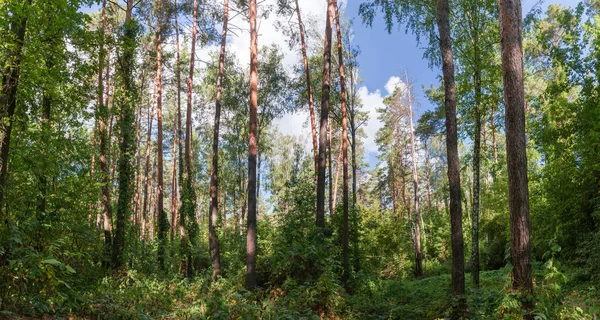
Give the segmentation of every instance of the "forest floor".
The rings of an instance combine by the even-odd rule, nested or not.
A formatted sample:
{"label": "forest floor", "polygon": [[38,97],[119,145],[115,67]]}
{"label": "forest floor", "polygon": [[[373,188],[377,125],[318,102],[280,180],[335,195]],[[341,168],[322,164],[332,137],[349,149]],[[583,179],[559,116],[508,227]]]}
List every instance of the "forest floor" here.
{"label": "forest floor", "polygon": [[[84,293],[75,293],[68,309],[56,310],[53,316],[36,317],[25,310],[20,314],[30,314],[24,317],[7,311],[0,311],[0,318],[13,319],[329,319],[444,319],[449,315],[453,302],[449,297],[450,275],[443,275],[417,280],[397,280],[363,279],[351,295],[334,282],[322,282],[309,285],[300,285],[294,282],[287,282],[277,289],[246,291],[241,284],[222,279],[213,281],[198,276],[193,282],[186,279],[163,279],[151,278],[132,272],[120,278],[105,278],[97,287]],[[600,289],[588,282],[567,281],[566,275],[557,272],[553,273],[538,266],[536,270],[537,319],[600,319]],[[509,267],[498,270],[481,272],[481,287],[471,288],[469,274],[467,274],[467,319],[520,319],[511,308],[518,308],[518,302],[506,292],[510,281]]]}

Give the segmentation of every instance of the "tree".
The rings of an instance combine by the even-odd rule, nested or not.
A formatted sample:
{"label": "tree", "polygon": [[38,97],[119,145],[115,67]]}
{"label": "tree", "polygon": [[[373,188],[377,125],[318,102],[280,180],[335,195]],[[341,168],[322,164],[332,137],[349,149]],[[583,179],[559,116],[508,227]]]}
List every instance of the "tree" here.
{"label": "tree", "polygon": [[157,24],[155,43],[156,49],[156,73],[155,84],[156,88],[157,122],[157,200],[158,234],[158,261],[159,269],[164,269],[164,262],[166,251],[166,240],[168,229],[169,229],[167,215],[164,209],[164,178],[163,149],[163,124],[162,93],[163,89],[162,84],[162,58],[162,23],[162,0],[157,0],[156,4]]}
{"label": "tree", "polygon": [[319,174],[318,173],[318,167],[319,163],[318,158],[318,151],[316,132],[316,122],[315,117],[313,96],[311,82],[309,65],[308,64],[307,51],[306,47],[304,26],[302,20],[298,0],[295,0],[296,9],[299,27],[299,31],[301,43],[301,48],[306,81],[307,89],[307,93],[309,104],[309,108],[311,123],[311,129],[313,144],[313,151],[315,166],[315,175]]}
{"label": "tree", "polygon": [[5,206],[3,201],[6,190],[8,174],[8,163],[9,159],[11,134],[13,125],[11,120],[15,113],[17,105],[17,94],[21,69],[21,64],[23,53],[24,42],[28,19],[27,13],[31,4],[32,0],[22,1],[22,7],[18,9],[18,14],[11,15],[10,28],[11,32],[8,35],[8,40],[12,48],[3,62],[4,66],[1,73],[2,79],[0,97],[0,119],[9,119],[8,124],[4,120],[0,126],[0,207],[0,211]]}
{"label": "tree", "polygon": [[219,57],[219,68],[216,89],[215,116],[213,132],[212,157],[212,162],[210,182],[210,203],[209,226],[209,248],[212,259],[213,269],[213,277],[219,276],[221,270],[220,259],[219,240],[215,230],[215,225],[218,218],[218,187],[219,183],[218,176],[218,168],[219,164],[218,160],[219,142],[219,131],[222,95],[222,86],[225,64],[225,51],[227,31],[228,15],[229,9],[228,0],[225,0],[224,5],[223,31],[222,32],[221,45]]}
{"label": "tree", "polygon": [[249,116],[250,120],[249,143],[248,170],[248,206],[247,229],[246,260],[247,265],[246,276],[246,287],[250,289],[255,288],[257,283],[255,265],[256,267],[256,240],[257,236],[256,211],[257,211],[256,194],[257,140],[258,77],[258,53],[257,34],[256,19],[257,13],[256,0],[249,0],[250,33],[251,37],[250,52],[251,59],[250,72],[250,101]]}
{"label": "tree", "polygon": [[[525,126],[525,111],[523,69],[521,6],[521,0],[499,0],[501,40],[501,52],[505,102],[506,142],[510,220],[510,233],[512,274],[512,288],[519,291],[525,295],[533,295],[532,267],[530,260],[529,213],[529,202]],[[532,318],[533,301],[529,298],[525,298],[522,302],[528,313],[527,318]]]}
{"label": "tree", "polygon": [[422,262],[421,237],[421,233],[420,224],[421,220],[419,204],[419,186],[416,149],[415,136],[415,131],[413,125],[414,114],[412,108],[413,103],[412,88],[405,69],[405,80],[406,90],[405,94],[406,96],[409,115],[409,120],[412,167],[413,188],[414,196],[414,216],[413,220],[415,253],[415,259],[416,275],[419,280],[424,277]]}
{"label": "tree", "polygon": [[325,177],[327,157],[327,135],[328,125],[329,103],[329,99],[331,87],[330,71],[331,65],[331,54],[332,32],[333,19],[335,14],[335,5],[334,0],[328,0],[328,5],[326,19],[323,60],[323,77],[322,88],[319,136],[319,159],[317,185],[317,198],[316,225],[321,228],[325,228]]}
{"label": "tree", "polygon": [[346,111],[347,107],[346,86],[346,81],[344,69],[343,52],[342,37],[337,0],[334,0],[335,12],[334,10],[335,18],[337,39],[338,59],[341,93],[340,91],[341,99],[342,135],[341,138],[342,142],[341,147],[342,152],[343,174],[343,246],[343,255],[344,281],[348,280],[350,272],[349,261],[349,203],[348,172],[348,145],[347,118]]}
{"label": "tree", "polygon": [[[194,239],[196,231],[195,209],[196,201],[196,196],[193,184],[193,160],[191,151],[192,135],[192,107],[194,66],[198,19],[198,7],[197,0],[193,1],[193,21],[190,54],[190,58],[189,73],[187,81],[187,96],[186,119],[185,148],[185,157],[184,188],[182,206],[182,211],[180,215],[180,231],[182,251],[186,257],[185,270],[187,277],[191,277],[193,270],[192,264],[191,241]],[[186,225],[186,220],[189,220],[189,226]]]}
{"label": "tree", "polygon": [[122,254],[125,243],[126,222],[130,214],[131,209],[130,205],[132,197],[131,184],[133,177],[132,158],[135,153],[134,134],[134,128],[133,124],[135,117],[135,109],[137,96],[137,92],[134,81],[135,59],[135,54],[138,30],[139,28],[135,19],[132,17],[133,11],[134,0],[127,0],[125,18],[120,41],[120,48],[121,52],[118,59],[117,77],[119,82],[117,97],[121,111],[120,116],[120,154],[118,162],[119,172],[118,180],[119,186],[118,192],[119,196],[117,207],[117,219],[114,242],[113,243],[113,252],[112,262],[115,269],[119,268],[122,263]]}
{"label": "tree", "polygon": [[461,203],[460,174],[456,117],[456,98],[454,78],[454,66],[451,43],[448,0],[437,0],[437,19],[439,34],[439,42],[443,65],[443,75],[446,121],[446,139],[448,166],[448,177],[450,193],[450,209],[452,244],[452,291],[454,295],[463,295],[465,287],[464,280],[464,247],[462,229],[462,212]]}

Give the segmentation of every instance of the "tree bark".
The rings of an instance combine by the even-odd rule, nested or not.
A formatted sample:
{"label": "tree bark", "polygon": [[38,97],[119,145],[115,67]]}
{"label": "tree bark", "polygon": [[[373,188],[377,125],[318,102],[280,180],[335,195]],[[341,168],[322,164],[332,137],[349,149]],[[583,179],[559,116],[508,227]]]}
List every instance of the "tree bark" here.
{"label": "tree bark", "polygon": [[256,0],[249,0],[250,34],[251,34],[250,53],[251,58],[250,75],[250,101],[249,116],[250,120],[249,143],[248,170],[248,202],[247,235],[246,258],[247,265],[246,276],[246,288],[253,289],[257,284],[255,265],[256,265],[256,240],[257,236],[256,213],[257,208],[256,197],[256,190],[257,142],[256,138],[257,132],[258,82],[258,55],[257,32],[256,20],[257,18],[257,9]]}
{"label": "tree bark", "polygon": [[166,250],[166,240],[168,229],[168,221],[164,207],[164,174],[163,151],[163,131],[162,94],[162,10],[162,0],[157,0],[156,14],[158,19],[157,23],[156,40],[156,76],[155,80],[156,90],[157,120],[157,205],[158,239],[158,266],[160,270],[164,270],[164,265]]}
{"label": "tree bark", "polygon": [[195,211],[196,199],[193,184],[194,178],[192,168],[193,162],[191,148],[193,126],[192,125],[193,81],[196,41],[198,20],[197,22],[198,7],[197,0],[193,1],[193,21],[189,73],[187,81],[187,97],[186,120],[185,149],[185,166],[184,176],[183,209],[180,215],[180,232],[182,252],[186,257],[185,270],[187,277],[191,277],[193,272],[192,263],[191,242],[194,238],[196,232],[195,227],[196,223],[195,218]]}
{"label": "tree bark", "polygon": [[[520,0],[499,0],[501,44],[502,71],[503,75],[505,103],[506,141],[510,222],[511,261],[513,266],[512,275],[512,287],[526,295],[533,295],[532,269],[530,258],[529,213],[525,123],[525,107],[523,73],[522,36],[522,12]],[[531,314],[534,304],[532,298],[525,298],[522,303],[528,311],[526,318],[534,318]]]}
{"label": "tree bark", "polygon": [[315,171],[315,176],[317,176],[318,168],[318,151],[316,131],[316,125],[312,87],[310,77],[310,72],[308,62],[306,45],[305,40],[305,33],[300,11],[299,4],[298,0],[295,0],[297,16],[299,25],[299,29],[302,51],[303,62],[307,87],[307,92],[309,104],[309,108],[311,123],[311,129],[313,144],[313,152]]}
{"label": "tree bark", "polygon": [[120,125],[121,139],[120,143],[119,168],[119,197],[117,205],[117,221],[113,246],[113,268],[116,269],[120,268],[122,263],[122,253],[125,242],[125,236],[126,222],[131,212],[130,206],[132,197],[131,188],[132,175],[133,171],[131,160],[132,155],[135,154],[135,149],[133,124],[135,116],[136,92],[134,81],[134,68],[135,62],[136,36],[137,30],[136,23],[132,16],[134,0],[127,0],[126,15],[121,39],[122,51],[119,57],[118,70],[117,74],[120,79],[120,106],[121,114]]}
{"label": "tree bark", "polygon": [[419,205],[419,184],[417,166],[417,159],[415,147],[415,135],[413,123],[412,98],[411,86],[408,84],[409,80],[407,74],[405,76],[408,87],[407,93],[410,118],[410,130],[411,148],[412,170],[414,197],[414,219],[415,245],[415,269],[417,278],[420,279],[424,277],[424,273],[422,263],[421,234],[420,224],[421,220]]}
{"label": "tree bark", "polygon": [[339,12],[337,4],[337,0],[334,0],[335,9],[334,14],[336,27],[338,56],[341,93],[341,103],[342,133],[341,139],[342,151],[343,175],[343,234],[342,238],[343,256],[343,281],[346,283],[350,275],[349,252],[349,207],[348,166],[348,153],[347,110],[346,83],[343,56],[342,35],[339,16]]}
{"label": "tree bark", "polygon": [[219,62],[219,68],[216,89],[217,89],[215,105],[215,115],[213,131],[212,156],[212,167],[210,179],[210,204],[209,225],[209,250],[211,255],[213,268],[213,278],[219,276],[221,271],[219,240],[215,230],[215,225],[218,218],[218,196],[217,192],[219,187],[218,172],[218,159],[219,131],[222,95],[222,83],[224,74],[226,41],[229,9],[228,0],[224,0],[224,15]]}
{"label": "tree bark", "polygon": [[480,165],[481,143],[481,74],[478,49],[477,33],[474,31],[474,64],[475,104],[475,120],[473,146],[474,150],[473,159],[473,190],[472,207],[473,211],[472,216],[472,239],[471,262],[471,275],[473,283],[477,288],[479,285],[480,262],[479,255],[479,224],[480,202]]}
{"label": "tree bark", "polygon": [[321,228],[325,227],[325,176],[327,153],[327,135],[328,125],[329,103],[331,84],[330,74],[331,58],[332,27],[335,8],[334,0],[328,0],[328,6],[326,18],[326,23],[324,43],[324,56],[322,92],[320,128],[319,131],[319,160],[317,186],[317,198],[316,221],[317,227]]}
{"label": "tree bark", "polygon": [[[108,164],[108,153],[107,146],[109,137],[107,133],[107,124],[109,117],[109,113],[108,106],[104,99],[105,90],[103,78],[104,64],[106,57],[106,51],[104,46],[104,42],[106,25],[106,0],[103,0],[101,23],[99,34],[99,42],[98,73],[97,98],[97,111],[96,120],[98,124],[99,144],[99,162],[101,178],[101,190],[104,239],[105,260],[104,264],[105,268],[109,266],[109,258],[111,254],[112,244],[112,214],[109,173]],[[108,61],[106,78],[109,79],[109,70],[110,58]]]}
{"label": "tree bark", "polygon": [[454,66],[451,43],[448,0],[437,0],[437,20],[440,42],[440,47],[443,65],[443,77],[445,96],[446,128],[446,137],[448,168],[448,177],[450,193],[450,208],[452,255],[452,293],[456,296],[464,294],[465,285],[464,276],[464,244],[462,228],[462,211],[461,207],[460,170],[458,152],[457,125],[456,120],[456,97],[454,77]]}
{"label": "tree bark", "polygon": [[[12,21],[10,30],[15,30],[15,36],[16,42],[14,46],[14,51],[10,52],[5,65],[1,73],[0,102],[0,119],[3,119],[0,124],[0,139],[1,143],[0,148],[0,209],[5,206],[4,197],[6,190],[8,178],[8,165],[10,149],[10,143],[12,128],[12,118],[15,112],[17,104],[16,100],[21,70],[21,63],[23,52],[24,42],[28,19],[26,16],[17,21]],[[23,4],[23,13],[26,13],[31,5],[31,0]],[[5,224],[8,224],[8,212],[6,212]]]}

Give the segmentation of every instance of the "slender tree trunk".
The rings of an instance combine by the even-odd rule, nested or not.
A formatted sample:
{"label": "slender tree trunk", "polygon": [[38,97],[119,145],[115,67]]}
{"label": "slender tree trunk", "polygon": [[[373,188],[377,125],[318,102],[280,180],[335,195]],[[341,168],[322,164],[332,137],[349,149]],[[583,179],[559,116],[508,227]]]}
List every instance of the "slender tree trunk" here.
{"label": "slender tree trunk", "polygon": [[348,152],[347,109],[346,83],[343,56],[342,35],[337,0],[334,0],[335,9],[334,13],[336,27],[339,71],[340,78],[342,130],[341,142],[342,148],[343,174],[343,234],[342,238],[343,256],[343,268],[344,272],[343,277],[344,283],[348,280],[350,275],[349,252],[349,209],[348,166]]}
{"label": "slender tree trunk", "polygon": [[[465,287],[464,272],[464,244],[462,228],[462,219],[460,179],[460,169],[458,153],[458,145],[456,115],[456,98],[454,76],[454,64],[452,54],[449,15],[449,9],[448,0],[437,0],[437,20],[440,42],[440,47],[443,65],[443,73],[445,97],[446,121],[446,138],[448,165],[448,177],[450,193],[450,208],[451,230],[452,256],[452,293],[456,296],[463,295]],[[455,314],[456,318],[461,314]]]}
{"label": "slender tree trunk", "polygon": [[[177,0],[174,0],[174,19],[176,39],[176,55],[175,70],[176,74],[175,76],[177,89],[177,108],[176,133],[177,155],[177,165],[178,169],[177,178],[177,184],[173,189],[177,190],[176,195],[177,199],[181,198],[183,185],[183,146],[182,142],[183,138],[182,126],[181,103],[181,73],[180,50],[179,28],[178,19],[178,13],[179,13]],[[171,241],[173,242],[176,231],[176,226],[178,225],[179,203],[174,206],[174,213],[172,217],[171,230],[172,230]]]}
{"label": "slender tree trunk", "polygon": [[220,256],[219,240],[215,230],[215,225],[218,218],[218,198],[217,191],[219,187],[218,172],[218,151],[219,133],[222,93],[222,83],[224,74],[226,41],[229,9],[228,0],[224,0],[224,15],[219,62],[219,68],[216,88],[217,88],[215,107],[215,117],[213,131],[212,156],[212,167],[210,179],[210,199],[209,230],[209,250],[211,255],[213,268],[213,278],[219,276],[221,271]]}
{"label": "slender tree trunk", "polygon": [[474,150],[473,159],[473,180],[472,207],[473,211],[472,216],[472,239],[471,262],[471,275],[473,284],[477,287],[479,286],[480,261],[479,256],[479,224],[480,202],[480,164],[481,142],[481,74],[478,47],[478,32],[472,32],[474,39],[474,64],[475,104],[475,120],[473,146]]}
{"label": "slender tree trunk", "polygon": [[316,129],[316,122],[315,117],[313,96],[311,83],[310,78],[310,74],[308,62],[306,45],[305,40],[305,35],[304,26],[302,21],[301,14],[299,6],[299,1],[295,0],[297,17],[298,18],[300,38],[301,42],[303,62],[304,68],[307,87],[307,92],[309,104],[309,108],[311,123],[311,129],[313,145],[313,151],[315,171],[315,176],[317,176],[318,168],[318,151]]}
{"label": "slender tree trunk", "polygon": [[250,120],[249,143],[248,170],[248,202],[247,235],[246,258],[247,265],[246,276],[246,288],[253,289],[257,284],[255,265],[256,263],[256,240],[257,236],[256,213],[257,208],[256,197],[256,184],[257,130],[258,87],[258,59],[257,28],[256,24],[257,10],[256,0],[249,0],[249,6],[250,28],[251,37],[250,50],[251,61],[250,74],[250,105],[249,116]]}
{"label": "slender tree trunk", "polygon": [[[144,226],[149,213],[149,195],[148,187],[151,183],[151,180],[149,176],[150,172],[150,153],[151,147],[152,127],[154,111],[154,103],[151,103],[148,109],[148,116],[146,142],[145,150],[144,173],[143,191],[142,212],[142,219]],[[142,242],[144,243],[146,233],[145,232],[145,226],[142,229]]]}
{"label": "slender tree trunk", "polygon": [[331,85],[330,72],[331,61],[332,29],[335,6],[334,0],[328,0],[328,6],[326,18],[326,25],[324,43],[324,56],[322,92],[321,110],[321,114],[319,134],[319,163],[318,168],[317,191],[316,225],[320,228],[325,227],[325,176],[327,153],[327,137],[329,106],[329,101]]}
{"label": "slender tree trunk", "polygon": [[332,123],[331,114],[330,112],[328,122],[328,144],[327,146],[328,164],[327,168],[328,172],[328,178],[329,182],[328,187],[329,195],[328,200],[329,210],[329,214],[333,216],[335,209],[333,197],[333,186],[332,179],[333,173],[332,154],[331,150],[332,146]]}
{"label": "slender tree trunk", "polygon": [[[12,119],[17,105],[17,94],[21,69],[21,62],[23,54],[23,49],[28,20],[26,16],[17,21],[12,21],[10,30],[15,30],[15,40],[14,51],[10,52],[5,65],[1,73],[0,102],[0,119],[4,119],[0,124],[0,139],[1,143],[0,148],[0,209],[5,206],[4,197],[6,190],[8,179],[8,165],[10,149],[10,143],[12,128],[12,121],[6,121],[5,119]],[[23,3],[22,12],[26,14],[31,4],[31,0]],[[6,210],[5,224],[8,224],[8,210]]]}
{"label": "slender tree trunk", "polygon": [[428,144],[426,139],[424,145],[425,156],[426,174],[427,186],[427,190],[428,210],[432,209],[431,208],[431,182],[430,178],[431,174],[430,168],[429,157]]}
{"label": "slender tree trunk", "polygon": [[[104,239],[105,260],[104,264],[105,268],[109,266],[109,258],[111,254],[112,244],[112,212],[109,173],[108,154],[107,145],[108,147],[110,137],[107,133],[107,124],[109,120],[109,111],[107,103],[104,99],[105,91],[103,77],[103,68],[105,59],[107,60],[106,81],[109,77],[110,58],[106,59],[106,52],[104,47],[104,43],[106,24],[106,0],[103,0],[101,24],[99,35],[98,79],[97,92],[97,112],[96,119],[98,127],[99,141],[99,162],[101,177],[101,190]],[[108,84],[106,89],[108,90]]]}
{"label": "slender tree trunk", "polygon": [[495,104],[492,104],[491,109],[491,123],[492,137],[493,151],[494,163],[498,163],[498,153],[496,135],[495,116]]}
{"label": "slender tree trunk", "polygon": [[[415,243],[415,259],[416,275],[418,279],[424,278],[424,273],[422,263],[421,234],[421,230],[420,225],[421,219],[419,207],[419,184],[417,166],[417,157],[415,147],[415,134],[413,124],[412,97],[411,87],[409,87],[407,92],[408,98],[408,103],[410,118],[410,130],[411,148],[412,168],[414,199],[414,221]],[[405,72],[406,83],[408,84],[409,79]]]}
{"label": "slender tree trunk", "polygon": [[163,151],[163,131],[162,94],[162,10],[162,0],[157,0],[157,7],[156,7],[158,19],[156,37],[156,55],[157,67],[155,83],[156,87],[157,122],[157,211],[158,233],[158,265],[160,270],[164,270],[164,265],[166,250],[166,246],[168,227],[168,221],[166,213],[164,209],[164,174]]}
{"label": "slender tree trunk", "polygon": [[[510,220],[511,260],[513,268],[512,273],[512,287],[526,295],[533,295],[532,269],[530,258],[529,212],[525,123],[525,109],[523,71],[522,40],[522,12],[520,0],[499,0],[501,40],[501,52],[505,102],[506,140]],[[532,312],[534,304],[531,296],[522,300],[524,308],[528,310],[528,315],[524,318],[533,319]]]}
{"label": "slender tree trunk", "polygon": [[133,174],[131,158],[135,151],[133,123],[134,122],[137,93],[134,82],[134,72],[136,43],[136,34],[137,30],[136,23],[132,16],[134,0],[127,0],[126,13],[121,44],[122,42],[122,51],[119,57],[118,70],[117,74],[120,79],[120,95],[119,99],[121,113],[120,126],[121,139],[120,143],[119,170],[119,197],[117,205],[117,221],[113,246],[113,268],[117,269],[121,267],[122,261],[122,253],[125,242],[125,236],[126,222],[131,212],[130,206],[132,197],[131,188],[132,174]]}
{"label": "slender tree trunk", "polygon": [[336,170],[335,179],[333,185],[333,194],[332,199],[333,197],[333,202],[332,207],[335,208],[336,206],[337,194],[338,186],[339,172],[342,170],[339,170],[341,161],[342,161],[342,144],[340,144],[338,155],[336,161]]}
{"label": "slender tree trunk", "polygon": [[[192,264],[191,241],[193,241],[196,234],[196,224],[195,215],[196,197],[193,184],[194,177],[192,167],[193,163],[191,147],[192,139],[192,124],[193,82],[196,40],[197,34],[197,22],[198,7],[197,0],[193,1],[193,21],[189,73],[187,83],[186,131],[185,138],[185,164],[183,202],[183,209],[180,215],[180,231],[182,251],[187,260],[185,266],[186,273],[187,277],[191,277],[193,272]],[[189,226],[185,225],[189,222]]]}

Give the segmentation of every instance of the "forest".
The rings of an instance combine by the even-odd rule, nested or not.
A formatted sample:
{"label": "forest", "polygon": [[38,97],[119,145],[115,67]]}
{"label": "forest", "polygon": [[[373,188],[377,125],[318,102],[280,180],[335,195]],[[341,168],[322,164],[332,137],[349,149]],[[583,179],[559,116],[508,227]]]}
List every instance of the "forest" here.
{"label": "forest", "polygon": [[[536,2],[525,9],[519,0],[0,0],[0,319],[600,319],[600,0]],[[360,67],[380,57],[364,53],[354,32],[361,29],[373,36],[407,34],[417,41],[396,43],[398,59],[383,61],[394,73],[378,106],[365,94],[367,75],[383,71]],[[401,59],[400,53],[414,49],[435,76],[431,84]]]}

